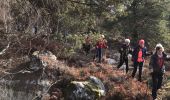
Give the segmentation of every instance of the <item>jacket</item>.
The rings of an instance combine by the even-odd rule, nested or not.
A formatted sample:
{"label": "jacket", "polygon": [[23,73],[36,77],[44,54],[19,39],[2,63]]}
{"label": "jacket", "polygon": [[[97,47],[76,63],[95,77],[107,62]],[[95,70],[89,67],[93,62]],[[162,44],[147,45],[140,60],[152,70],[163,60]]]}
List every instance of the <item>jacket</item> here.
{"label": "jacket", "polygon": [[150,60],[149,67],[151,69],[153,69],[153,73],[157,73],[164,72],[165,71],[164,62],[165,61],[170,61],[170,57],[169,59],[166,54],[163,52],[163,59],[162,57],[163,61],[163,65],[161,67],[158,63],[158,55],[156,53],[153,55],[152,55]]}
{"label": "jacket", "polygon": [[128,54],[131,54],[132,52],[132,50],[129,44],[128,46],[125,44],[124,44],[120,47],[119,52],[121,55],[120,54],[122,60],[123,59],[127,59],[128,58]]}
{"label": "jacket", "polygon": [[141,48],[142,50],[142,56],[144,62],[144,58],[149,55],[151,54],[147,53],[147,48],[146,47],[142,48],[139,46],[138,46],[133,50],[132,57],[133,61],[136,62],[137,62],[138,58],[138,54]]}
{"label": "jacket", "polygon": [[107,48],[107,46],[106,41],[102,40],[103,41],[98,41],[96,45],[96,48]]}

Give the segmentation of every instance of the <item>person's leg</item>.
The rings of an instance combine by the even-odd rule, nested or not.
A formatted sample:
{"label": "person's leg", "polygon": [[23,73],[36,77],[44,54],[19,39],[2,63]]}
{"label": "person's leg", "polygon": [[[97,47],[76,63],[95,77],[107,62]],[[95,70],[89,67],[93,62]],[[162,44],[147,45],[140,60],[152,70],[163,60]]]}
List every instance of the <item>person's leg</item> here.
{"label": "person's leg", "polygon": [[106,49],[104,48],[102,48],[102,61],[105,61],[106,59]]}
{"label": "person's leg", "polygon": [[162,85],[163,75],[163,73],[160,73],[158,77],[158,82],[157,89],[160,89]]}
{"label": "person's leg", "polygon": [[140,81],[141,83],[142,79],[142,74],[143,62],[140,62],[139,65],[139,74],[138,81]]}
{"label": "person's leg", "polygon": [[95,61],[99,54],[98,53],[98,48],[95,48],[95,54],[93,58],[94,62]]}
{"label": "person's leg", "polygon": [[90,44],[88,44],[87,47],[86,54],[89,54],[90,50]]}
{"label": "person's leg", "polygon": [[129,68],[128,63],[128,59],[125,59],[126,69],[126,73],[128,73]]}
{"label": "person's leg", "polygon": [[87,44],[85,44],[85,52],[87,55]]}
{"label": "person's leg", "polygon": [[153,99],[156,99],[157,97],[157,85],[158,83],[157,79],[157,75],[153,74],[152,75],[152,95]]}
{"label": "person's leg", "polygon": [[134,67],[132,75],[133,79],[135,75],[137,70],[138,62],[134,62]]}
{"label": "person's leg", "polygon": [[82,44],[83,52],[85,51],[85,44],[84,43]]}
{"label": "person's leg", "polygon": [[120,56],[120,61],[117,67],[118,69],[123,65],[124,61],[125,60],[121,57]]}
{"label": "person's leg", "polygon": [[102,55],[102,49],[100,48],[98,48],[98,53],[99,61],[97,62],[101,63]]}

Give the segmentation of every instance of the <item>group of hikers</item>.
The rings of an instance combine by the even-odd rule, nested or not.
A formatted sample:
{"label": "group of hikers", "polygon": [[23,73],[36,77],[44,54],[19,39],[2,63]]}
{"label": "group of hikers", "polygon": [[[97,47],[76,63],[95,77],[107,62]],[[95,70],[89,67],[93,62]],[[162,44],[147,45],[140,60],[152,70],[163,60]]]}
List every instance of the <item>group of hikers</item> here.
{"label": "group of hikers", "polygon": [[[128,73],[129,69],[128,63],[129,59],[128,54],[130,54],[132,55],[132,59],[131,59],[133,63],[133,71],[131,75],[132,78],[134,78],[138,68],[139,70],[138,81],[141,82],[142,82],[142,71],[146,56],[151,56],[150,62],[149,65],[150,74],[152,78],[152,94],[153,100],[156,100],[157,96],[157,92],[160,88],[161,89],[163,78],[164,72],[165,74],[165,69],[164,62],[166,61],[170,61],[170,57],[168,57],[164,51],[164,46],[163,48],[162,44],[158,43],[154,49],[154,52],[148,52],[145,46],[145,42],[143,39],[139,40],[138,45],[133,49],[131,48],[130,43],[130,39],[125,39],[123,44],[122,45],[119,50],[120,56],[120,60],[118,65],[117,68],[118,70],[125,62],[126,68],[126,73]],[[101,35],[101,36],[97,42],[95,46],[96,53],[94,59],[97,58],[98,58],[98,62],[101,63],[102,57],[102,53],[104,49],[108,48],[106,39],[105,39],[104,35]],[[90,38],[88,35],[85,41],[85,43],[83,46],[86,53],[87,54],[89,53],[91,44],[90,42]]]}

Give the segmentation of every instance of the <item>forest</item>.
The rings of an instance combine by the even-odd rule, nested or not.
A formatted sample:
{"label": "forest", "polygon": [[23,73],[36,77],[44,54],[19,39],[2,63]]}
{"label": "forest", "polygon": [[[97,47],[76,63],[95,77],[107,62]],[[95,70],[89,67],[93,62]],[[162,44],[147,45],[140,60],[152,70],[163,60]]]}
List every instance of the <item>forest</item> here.
{"label": "forest", "polygon": [[[166,55],[170,54],[170,0],[0,0],[0,100],[153,100],[153,90],[152,77],[150,74],[150,60],[154,55],[154,54],[159,42],[159,47],[166,51]],[[146,48],[150,55],[146,57],[143,63],[142,76],[142,82],[138,80],[137,74],[134,79],[130,76],[134,70],[133,54],[128,55],[129,72],[126,74],[126,64],[124,64],[118,70],[117,67],[121,60],[121,54],[119,50],[123,43],[128,39],[133,53],[136,46],[140,45],[140,40],[144,40]],[[165,66],[166,71],[163,75],[162,86],[161,90],[157,91],[157,99],[154,100],[170,100],[170,62],[166,61]],[[100,60],[100,55],[98,49],[98,41],[101,37],[105,39],[107,44],[106,48],[101,50],[102,61],[94,59],[97,53]],[[87,37],[89,37],[89,51],[84,50],[84,44],[86,44]],[[140,73],[139,69],[136,74]]]}

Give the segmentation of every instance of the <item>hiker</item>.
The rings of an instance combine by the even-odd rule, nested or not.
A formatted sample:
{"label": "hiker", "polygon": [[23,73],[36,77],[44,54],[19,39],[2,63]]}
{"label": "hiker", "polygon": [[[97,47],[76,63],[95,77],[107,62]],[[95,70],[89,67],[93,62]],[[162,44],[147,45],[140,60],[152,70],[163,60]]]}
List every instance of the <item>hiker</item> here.
{"label": "hiker", "polygon": [[84,44],[83,42],[83,48],[87,56],[89,54],[91,46],[91,39],[89,35],[87,37],[86,35],[85,42]]}
{"label": "hiker", "polygon": [[138,46],[135,48],[134,49],[132,53],[132,59],[134,66],[133,64],[134,67],[132,75],[132,77],[133,79],[135,75],[138,67],[139,65],[139,72],[138,81],[142,82],[140,81],[142,81],[141,77],[142,73],[142,69],[144,64],[145,59],[144,61],[145,56],[148,56],[152,54],[152,51],[151,53],[147,52],[147,50],[145,46],[145,42],[142,38],[139,42]]}
{"label": "hiker", "polygon": [[117,67],[118,69],[123,65],[124,61],[126,65],[126,72],[127,74],[129,69],[128,62],[128,54],[133,52],[132,51],[132,50],[130,46],[130,40],[129,39],[125,39],[124,44],[121,46],[119,51],[120,55],[120,61]]}
{"label": "hiker", "polygon": [[94,59],[98,57],[98,63],[101,63],[103,52],[104,49],[108,48],[107,43],[107,42],[104,35],[101,35],[101,36],[97,42],[96,45],[96,55]]}
{"label": "hiker", "polygon": [[166,55],[164,51],[164,48],[161,44],[157,44],[155,50],[156,48],[156,51],[151,57],[150,63],[149,64],[152,77],[152,85],[153,83],[152,88],[152,94],[153,100],[155,100],[157,97],[157,92],[160,88],[161,89],[163,77],[164,72],[165,74],[165,69],[164,62],[168,60],[169,62],[170,60],[170,58]]}

